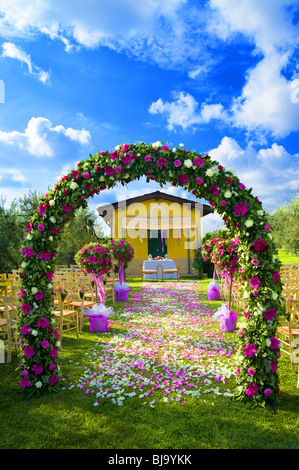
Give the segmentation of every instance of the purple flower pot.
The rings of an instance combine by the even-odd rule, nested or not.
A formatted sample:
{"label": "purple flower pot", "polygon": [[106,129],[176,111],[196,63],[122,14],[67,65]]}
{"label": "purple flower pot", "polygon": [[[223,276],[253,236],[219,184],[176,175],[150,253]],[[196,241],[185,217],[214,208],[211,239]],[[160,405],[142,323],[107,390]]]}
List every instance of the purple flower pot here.
{"label": "purple flower pot", "polygon": [[231,310],[229,315],[230,316],[226,317],[222,315],[220,317],[219,330],[222,331],[231,332],[235,331],[236,327],[237,319],[237,313],[235,313]]}
{"label": "purple flower pot", "polygon": [[207,290],[207,296],[208,300],[216,301],[219,300],[220,296],[220,291],[215,287],[213,287]]}
{"label": "purple flower pot", "polygon": [[108,318],[104,315],[87,315],[90,321],[90,331],[93,332],[105,332],[107,331],[108,323]]}

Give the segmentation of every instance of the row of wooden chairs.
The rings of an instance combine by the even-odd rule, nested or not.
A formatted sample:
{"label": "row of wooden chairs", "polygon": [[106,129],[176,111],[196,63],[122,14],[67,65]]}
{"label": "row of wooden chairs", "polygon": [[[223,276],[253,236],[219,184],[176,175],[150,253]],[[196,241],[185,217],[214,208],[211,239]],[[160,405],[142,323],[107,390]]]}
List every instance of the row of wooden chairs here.
{"label": "row of wooden chairs", "polygon": [[[84,317],[84,309],[94,306],[98,302],[96,289],[92,276],[86,275],[74,267],[70,268],[60,269],[55,272],[53,279],[53,291],[55,295],[52,313],[56,321],[56,326],[62,342],[63,331],[75,329],[77,339],[80,333],[83,329]],[[7,361],[11,362],[13,346],[19,347],[17,329],[18,311],[21,301],[19,297],[19,292],[21,287],[19,273],[14,271],[11,275],[3,274],[0,275],[0,338],[8,345],[7,354]],[[114,284],[119,278],[115,275],[104,278],[103,286],[105,295],[103,300],[105,304],[110,304],[115,305],[115,297]]]}

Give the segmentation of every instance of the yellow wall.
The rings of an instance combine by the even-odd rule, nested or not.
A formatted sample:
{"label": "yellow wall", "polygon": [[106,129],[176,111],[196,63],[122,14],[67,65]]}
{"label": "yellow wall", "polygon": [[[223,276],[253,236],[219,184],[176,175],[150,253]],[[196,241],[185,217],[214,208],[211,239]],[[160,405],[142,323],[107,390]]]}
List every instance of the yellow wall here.
{"label": "yellow wall", "polygon": [[112,223],[112,237],[118,239],[124,238],[133,245],[135,252],[135,260],[140,260],[147,259],[148,255],[148,242],[147,238],[148,234],[146,229],[132,230],[122,230],[122,220],[125,215],[133,217],[149,217],[165,216],[170,218],[175,217],[191,217],[197,228],[197,234],[195,229],[189,229],[189,242],[188,239],[188,233],[187,229],[178,230],[180,229],[168,230],[167,247],[167,253],[169,258],[178,260],[181,259],[188,259],[188,248],[189,250],[189,257],[192,261],[193,255],[193,250],[197,243],[201,243],[200,220],[200,209],[191,208],[189,204],[181,204],[165,200],[161,198],[158,201],[154,199],[150,199],[146,201],[129,205],[114,211]]}

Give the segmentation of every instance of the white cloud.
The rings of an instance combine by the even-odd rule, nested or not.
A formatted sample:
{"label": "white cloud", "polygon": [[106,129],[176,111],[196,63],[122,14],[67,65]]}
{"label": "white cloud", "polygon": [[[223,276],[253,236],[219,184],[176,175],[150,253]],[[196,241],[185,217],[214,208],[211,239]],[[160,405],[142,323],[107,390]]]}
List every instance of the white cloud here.
{"label": "white cloud", "polygon": [[275,143],[270,147],[256,150],[251,142],[245,149],[241,148],[234,138],[224,137],[218,147],[212,149],[208,152],[210,156],[221,164],[226,168],[232,168],[241,181],[248,189],[252,188],[254,195],[260,198],[264,205],[271,209],[275,208],[281,201],[288,200],[299,188],[299,154],[290,155],[284,147]]}
{"label": "white cloud", "polygon": [[27,65],[29,73],[34,76],[40,81],[44,84],[50,81],[50,73],[43,70],[34,64],[32,63],[30,55],[28,54],[19,47],[14,44],[15,43],[10,42],[6,42],[2,44],[3,50],[2,57],[7,57],[15,59]]}
{"label": "white cloud", "polygon": [[22,149],[26,149],[29,153],[38,157],[52,157],[54,154],[54,145],[52,145],[53,139],[57,135],[62,134],[66,137],[83,145],[90,144],[91,137],[89,132],[84,129],[78,130],[70,128],[64,128],[64,126],[60,125],[53,127],[51,121],[46,118],[40,117],[32,117],[29,121],[24,133],[17,131],[6,132],[4,131],[0,131],[0,141],[10,145],[15,145]]}
{"label": "white cloud", "polygon": [[22,172],[17,168],[1,168],[0,166],[0,179],[2,179],[6,177],[10,178],[13,181],[21,183],[25,183],[26,179],[26,178]]}
{"label": "white cloud", "polygon": [[173,102],[164,101],[160,98],[155,102],[150,105],[149,110],[150,114],[161,114],[165,116],[168,124],[167,127],[169,130],[173,130],[177,127],[182,127],[183,130],[196,126],[210,122],[213,119],[220,119],[224,118],[224,112],[222,104],[214,104],[202,103],[201,109],[198,110],[199,104],[191,94],[182,92],[172,94],[174,98]]}

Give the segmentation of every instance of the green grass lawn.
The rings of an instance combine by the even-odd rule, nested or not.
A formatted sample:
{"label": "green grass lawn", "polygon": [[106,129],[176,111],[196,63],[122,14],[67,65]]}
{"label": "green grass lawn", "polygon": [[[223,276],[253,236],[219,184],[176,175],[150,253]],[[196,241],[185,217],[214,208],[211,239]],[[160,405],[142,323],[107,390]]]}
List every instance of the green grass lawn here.
{"label": "green grass lawn", "polygon": [[292,263],[299,264],[299,256],[294,255],[294,254],[287,253],[283,250],[279,250],[278,255],[278,256],[280,260],[283,264],[287,264]]}
{"label": "green grass lawn", "polygon": [[[151,407],[136,395],[123,401],[122,407],[115,404],[107,396],[98,400],[98,406],[94,406],[94,395],[85,393],[77,386],[85,370],[91,369],[94,363],[90,357],[98,348],[98,341],[104,341],[108,338],[120,340],[125,328],[121,318],[124,307],[123,303],[117,304],[113,327],[109,329],[109,334],[91,333],[87,322],[78,341],[70,331],[63,338],[63,348],[61,352],[61,364],[64,380],[60,391],[37,399],[25,400],[19,392],[18,382],[17,359],[15,353],[11,364],[0,364],[1,388],[0,392],[1,448],[6,449],[259,449],[298,449],[299,445],[298,427],[299,423],[299,391],[296,387],[298,373],[291,373],[289,357],[282,356],[280,363],[280,386],[281,392],[276,415],[269,409],[253,409],[227,396],[207,393],[197,397],[190,396],[185,402],[173,400],[163,401],[159,389],[153,393],[151,399],[155,398],[155,406]],[[140,279],[127,279],[133,291],[138,293],[141,286]],[[140,320],[139,328],[152,317],[141,318],[137,311],[135,320]],[[206,289],[210,279],[197,281],[202,288]],[[231,388],[234,384],[234,378],[230,377],[225,386]],[[213,310],[222,303],[206,302]],[[192,331],[182,331],[182,337],[192,335]],[[227,333],[227,339],[234,339],[235,333]],[[204,291],[201,300],[205,301]]]}

